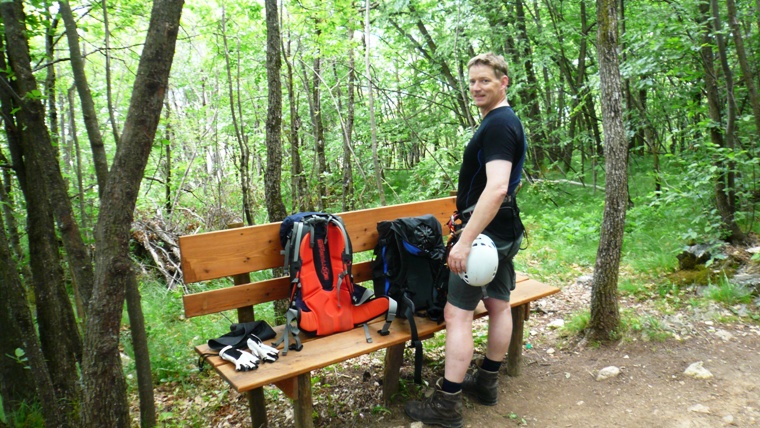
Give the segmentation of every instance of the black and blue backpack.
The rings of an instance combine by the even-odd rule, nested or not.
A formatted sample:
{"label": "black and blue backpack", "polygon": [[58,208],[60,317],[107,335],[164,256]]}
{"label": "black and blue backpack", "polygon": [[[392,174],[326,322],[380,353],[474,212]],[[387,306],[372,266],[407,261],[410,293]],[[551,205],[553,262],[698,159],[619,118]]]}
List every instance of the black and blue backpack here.
{"label": "black and blue backpack", "polygon": [[446,266],[445,254],[446,250],[443,241],[442,226],[434,215],[424,215],[416,217],[405,217],[390,221],[382,221],[377,224],[378,242],[374,250],[374,258],[372,264],[373,280],[375,295],[392,297],[398,304],[397,316],[408,320],[412,337],[412,346],[416,348],[415,365],[415,383],[421,383],[422,349],[414,319],[415,316],[423,316],[439,322],[443,322],[443,309],[446,303],[449,270]]}

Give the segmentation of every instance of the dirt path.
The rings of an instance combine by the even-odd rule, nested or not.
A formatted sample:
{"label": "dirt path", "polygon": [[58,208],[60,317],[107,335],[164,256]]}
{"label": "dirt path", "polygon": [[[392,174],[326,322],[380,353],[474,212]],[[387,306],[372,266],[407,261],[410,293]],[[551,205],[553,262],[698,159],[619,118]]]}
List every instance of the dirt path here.
{"label": "dirt path", "polygon": [[[498,406],[486,407],[468,401],[465,411],[465,426],[476,427],[528,426],[539,427],[719,427],[723,426],[760,427],[760,328],[755,324],[719,324],[708,319],[716,308],[662,317],[663,322],[680,338],[659,342],[636,340],[605,347],[593,347],[569,343],[548,325],[576,307],[588,304],[588,290],[582,284],[575,284],[542,304],[543,314],[534,314],[529,322],[531,349],[525,349],[522,375],[514,378],[501,375],[501,397]],[[403,402],[390,407],[393,414],[367,421],[366,427],[402,427],[415,426],[403,415]],[[685,375],[684,371],[692,364],[701,361],[713,378],[699,379]],[[596,380],[599,370],[612,365],[621,370],[617,377],[602,381]],[[622,301],[622,306],[644,313],[650,310],[644,305]]]}
{"label": "dirt path", "polygon": [[[717,427],[724,426],[755,427],[760,425],[760,332],[740,329],[731,332],[735,338],[726,341],[708,336],[679,342],[653,343],[635,342],[608,348],[556,351],[550,355],[544,347],[526,351],[522,376],[515,378],[501,376],[501,400],[496,407],[486,407],[470,402],[465,409],[465,426],[477,427],[529,426],[538,427]],[[376,427],[389,426],[393,427],[412,426],[404,415],[401,403],[391,408],[393,414],[366,426]],[[684,370],[691,364],[700,360],[713,375],[713,379],[699,380],[684,375]],[[604,381],[596,381],[598,371],[609,366],[617,366],[621,372],[618,377]]]}

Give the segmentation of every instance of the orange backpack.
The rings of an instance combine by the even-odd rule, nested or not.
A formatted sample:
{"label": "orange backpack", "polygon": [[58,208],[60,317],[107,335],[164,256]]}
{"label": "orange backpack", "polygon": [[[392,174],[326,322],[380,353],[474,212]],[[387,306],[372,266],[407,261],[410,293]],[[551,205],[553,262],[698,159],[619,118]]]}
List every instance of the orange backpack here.
{"label": "orange backpack", "polygon": [[[309,334],[322,336],[352,329],[357,326],[363,324],[367,341],[371,342],[367,322],[381,315],[386,314],[386,321],[379,333],[385,336],[395,316],[396,302],[387,296],[375,298],[371,290],[354,283],[352,272],[352,247],[342,219],[337,216],[324,213],[307,212],[290,215],[281,224],[280,237],[285,258],[285,269],[291,279],[291,290],[290,307],[287,313],[286,331],[278,343],[285,341],[283,355],[290,349],[300,350],[302,346],[298,335],[301,330]],[[289,345],[290,336],[295,337],[295,344]]]}

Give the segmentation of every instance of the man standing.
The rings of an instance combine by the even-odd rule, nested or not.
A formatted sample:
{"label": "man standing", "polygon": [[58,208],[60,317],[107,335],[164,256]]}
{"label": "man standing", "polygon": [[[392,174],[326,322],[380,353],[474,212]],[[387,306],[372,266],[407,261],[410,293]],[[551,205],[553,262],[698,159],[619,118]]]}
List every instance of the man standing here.
{"label": "man standing", "polygon": [[[470,94],[482,117],[482,122],[465,149],[460,170],[456,205],[465,223],[458,240],[451,249],[447,261],[450,270],[448,300],[444,312],[447,328],[445,351],[445,375],[437,383],[433,395],[423,401],[411,401],[405,407],[406,413],[414,420],[446,427],[461,427],[463,423],[462,410],[462,392],[473,395],[483,405],[496,405],[498,397],[498,371],[509,347],[512,330],[510,293],[515,287],[515,274],[513,260],[519,249],[524,230],[516,203],[515,195],[520,182],[527,146],[522,124],[507,101],[505,92],[509,82],[507,63],[502,56],[486,53],[473,58],[468,62]],[[496,245],[499,253],[499,265],[495,278],[485,287],[473,287],[464,282],[457,274],[464,272],[473,241],[482,233],[490,237]],[[474,351],[472,328],[474,310],[482,299],[489,315],[488,336],[485,358],[474,373],[467,373]]]}

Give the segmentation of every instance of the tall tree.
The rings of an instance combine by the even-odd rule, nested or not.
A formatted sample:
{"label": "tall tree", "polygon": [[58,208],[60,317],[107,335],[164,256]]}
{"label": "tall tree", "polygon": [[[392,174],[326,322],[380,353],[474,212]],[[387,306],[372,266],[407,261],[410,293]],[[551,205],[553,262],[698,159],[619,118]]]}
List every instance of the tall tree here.
{"label": "tall tree", "polygon": [[[347,91],[347,115],[345,123],[343,127],[343,164],[342,168],[343,172],[342,183],[343,193],[343,203],[342,207],[343,211],[348,211],[354,209],[354,183],[352,161],[352,150],[351,146],[355,115],[355,91],[356,73],[353,43],[349,48],[349,61],[348,65],[349,69]],[[350,43],[352,43],[354,31],[351,27],[348,33]]]}
{"label": "tall tree", "polygon": [[[720,130],[719,124],[722,123],[722,116],[720,96],[717,83],[717,78],[714,62],[714,54],[712,48],[713,43],[711,36],[713,29],[711,22],[712,18],[710,14],[710,6],[705,0],[699,3],[700,18],[702,23],[702,43],[700,49],[700,58],[704,70],[705,92],[707,96],[708,111],[709,117],[713,123],[709,128],[710,139],[715,147],[724,147],[724,137]],[[726,200],[724,181],[717,177],[716,182],[716,198],[718,207],[724,219],[731,221],[732,217],[727,207],[727,202],[721,203],[721,200]],[[726,169],[719,159],[715,161],[719,163],[716,166],[718,171],[722,171]],[[723,210],[720,210],[721,205],[725,210],[725,215]],[[738,228],[733,221],[733,227]]]}
{"label": "tall tree", "polygon": [[374,176],[381,205],[387,205],[382,179],[382,168],[379,160],[375,118],[373,87],[371,71],[370,52],[371,52],[370,13],[371,7],[370,0],[365,0],[365,68],[367,84],[369,111],[370,126],[372,142],[372,155],[374,170]]}
{"label": "tall tree", "polygon": [[65,24],[70,53],[70,60],[75,82],[80,99],[84,121],[91,147],[99,189],[99,194],[102,194],[108,172],[108,163],[94,103],[84,68],[84,61],[79,44],[79,39],[76,23],[68,0],[60,0],[59,4],[61,15]]}
{"label": "tall tree", "polygon": [[728,16],[728,22],[730,26],[734,41],[736,52],[742,72],[744,85],[746,86],[748,93],[749,101],[752,109],[755,126],[755,131],[756,135],[760,135],[760,99],[755,80],[755,74],[750,65],[745,47],[743,33],[737,17],[737,13],[735,0],[726,0]]}
{"label": "tall tree", "polygon": [[[518,44],[515,57],[523,67],[525,74],[524,80],[526,84],[518,85],[522,104],[527,107],[525,111],[527,129],[531,129],[531,145],[535,147],[533,151],[537,163],[541,165],[544,155],[543,148],[545,147],[546,141],[544,130],[544,121],[541,115],[539,89],[538,81],[533,66],[534,61],[531,44],[528,34],[524,4],[523,0],[516,0],[516,21]],[[521,76],[513,84],[524,81]]]}
{"label": "tall tree", "polygon": [[[735,218],[736,210],[736,162],[733,156],[724,156],[720,153],[716,158],[717,175],[715,182],[715,194],[716,206],[721,217],[723,223],[729,234],[728,240],[735,244],[744,241],[745,237]],[[722,33],[723,32],[717,0],[710,0],[710,6],[711,14],[708,25],[710,25],[717,46],[719,62],[723,73],[723,80],[725,84],[726,106],[726,123],[720,146],[726,149],[730,153],[734,152],[736,145],[736,112],[737,108],[734,93],[733,72],[728,64],[727,49]]]}
{"label": "tall tree", "polygon": [[103,15],[105,59],[105,72],[106,96],[109,116],[109,120],[115,143],[118,145],[120,137],[119,136],[118,124],[116,120],[115,109],[113,97],[111,71],[111,58],[110,31],[109,18],[107,4],[107,0],[101,0],[101,4]]}
{"label": "tall tree", "polygon": [[[48,398],[55,400],[55,393],[49,373],[44,362],[38,340],[35,349],[39,358],[35,361],[28,363],[24,362],[30,342],[24,343],[25,335],[20,327],[15,329],[17,321],[25,321],[24,314],[14,315],[14,308],[25,309],[25,313],[30,321],[27,326],[32,338],[37,339],[27,302],[23,285],[18,275],[17,260],[24,258],[13,209],[14,205],[10,199],[12,178],[11,173],[13,166],[0,149],[3,180],[0,184],[0,203],[3,209],[3,215],[0,219],[0,323],[7,327],[0,337],[0,354],[9,358],[0,358],[0,392],[4,412],[9,415],[21,402],[32,402],[36,399],[35,379],[45,377],[43,384],[47,390]],[[15,104],[9,92],[0,89],[0,105],[6,138],[14,145],[19,146],[19,142],[13,142],[21,137],[12,112]],[[42,407],[43,412],[54,416],[58,415],[58,409],[54,402],[49,402]],[[0,55],[0,68],[6,69],[5,53]],[[4,74],[0,74],[3,86],[12,86]],[[17,348],[24,353],[23,358],[16,353]],[[6,237],[6,229],[3,218],[7,224],[8,234],[11,238]],[[3,40],[0,36],[0,49],[4,46]],[[40,369],[34,371],[27,369],[33,366]]]}
{"label": "tall tree", "polygon": [[[227,78],[229,102],[231,116],[236,138],[240,152],[239,172],[241,180],[242,202],[244,216],[247,224],[251,225],[255,224],[255,220],[253,212],[253,206],[251,186],[251,175],[250,171],[251,153],[247,137],[243,128],[242,119],[236,112],[236,105],[235,92],[233,88],[234,82],[232,75],[232,68],[228,43],[226,10],[223,6],[222,11],[221,27]],[[237,103],[241,102],[238,92]],[[238,70],[240,66],[238,62],[237,66]]]}
{"label": "tall tree", "polygon": [[[283,55],[287,70],[286,76],[287,80],[289,113],[289,129],[287,133],[290,144],[290,151],[291,195],[293,211],[312,211],[311,199],[309,196],[308,187],[300,155],[300,138],[301,120],[298,112],[297,103],[298,99],[294,89],[294,78],[293,65],[290,59],[290,49],[285,49],[285,43],[281,39]],[[287,45],[290,46],[290,40]]]}
{"label": "tall tree", "polygon": [[96,271],[93,295],[85,331],[85,343],[82,371],[84,398],[81,409],[83,426],[97,427],[130,427],[125,381],[119,353],[119,329],[126,288],[135,275],[129,253],[130,229],[139,188],[155,136],[166,91],[178,33],[183,0],[154,0],[150,21],[133,88],[131,100],[121,138],[102,198],[102,204],[95,232],[96,250],[95,255]]}
{"label": "tall tree", "polygon": [[591,303],[591,317],[589,323],[589,336],[594,340],[609,340],[620,323],[617,289],[628,196],[627,177],[627,144],[622,113],[622,85],[619,67],[618,53],[618,22],[616,6],[617,0],[597,0],[597,43],[601,89],[603,125],[605,146],[606,188],[605,201],[600,239],[594,270]]}
{"label": "tall tree", "polygon": [[281,38],[279,25],[277,4],[276,0],[266,0],[265,5],[266,12],[267,40],[266,65],[268,89],[268,111],[266,123],[266,136],[267,162],[264,179],[267,211],[270,222],[280,221],[286,217],[286,211],[282,197],[281,186],[282,164],[282,149],[281,134],[282,112],[281,55]]}
{"label": "tall tree", "polygon": [[[4,24],[9,68],[15,75],[16,115],[20,132],[10,147],[12,157],[26,201],[28,211],[27,220],[30,263],[33,274],[32,283],[35,295],[40,341],[56,393],[64,425],[76,424],[75,420],[70,420],[79,404],[79,392],[77,381],[77,363],[81,355],[81,342],[72,307],[68,302],[55,229],[51,199],[56,203],[54,196],[59,197],[57,184],[46,179],[52,171],[51,165],[57,168],[44,116],[44,107],[38,95],[37,83],[32,71],[26,35],[26,26],[22,4],[18,1],[0,3],[0,13]],[[3,85],[4,91],[9,86]]]}
{"label": "tall tree", "polygon": [[[20,402],[32,403],[37,399],[40,404],[46,427],[62,427],[67,425],[66,417],[59,411],[57,394],[44,360],[25,290],[18,275],[16,264],[8,250],[8,243],[5,233],[2,220],[0,220],[0,303],[0,321],[4,327],[4,332],[0,337],[0,351],[4,357],[0,361],[0,373],[2,377],[0,384],[0,395],[3,399],[3,408],[7,415],[11,413]],[[23,354],[18,354],[16,350],[21,350]]]}
{"label": "tall tree", "polygon": [[[311,81],[309,75],[305,67],[303,71],[304,75],[303,81],[307,91],[309,104],[310,116],[312,124],[314,143],[314,151],[316,159],[316,168],[315,172],[317,184],[317,210],[324,210],[329,189],[325,185],[325,176],[328,172],[329,167],[326,159],[325,146],[325,133],[321,97],[321,78],[322,61],[320,48],[316,46],[311,71]],[[314,23],[316,38],[319,40],[321,32],[319,20],[315,17]]]}

